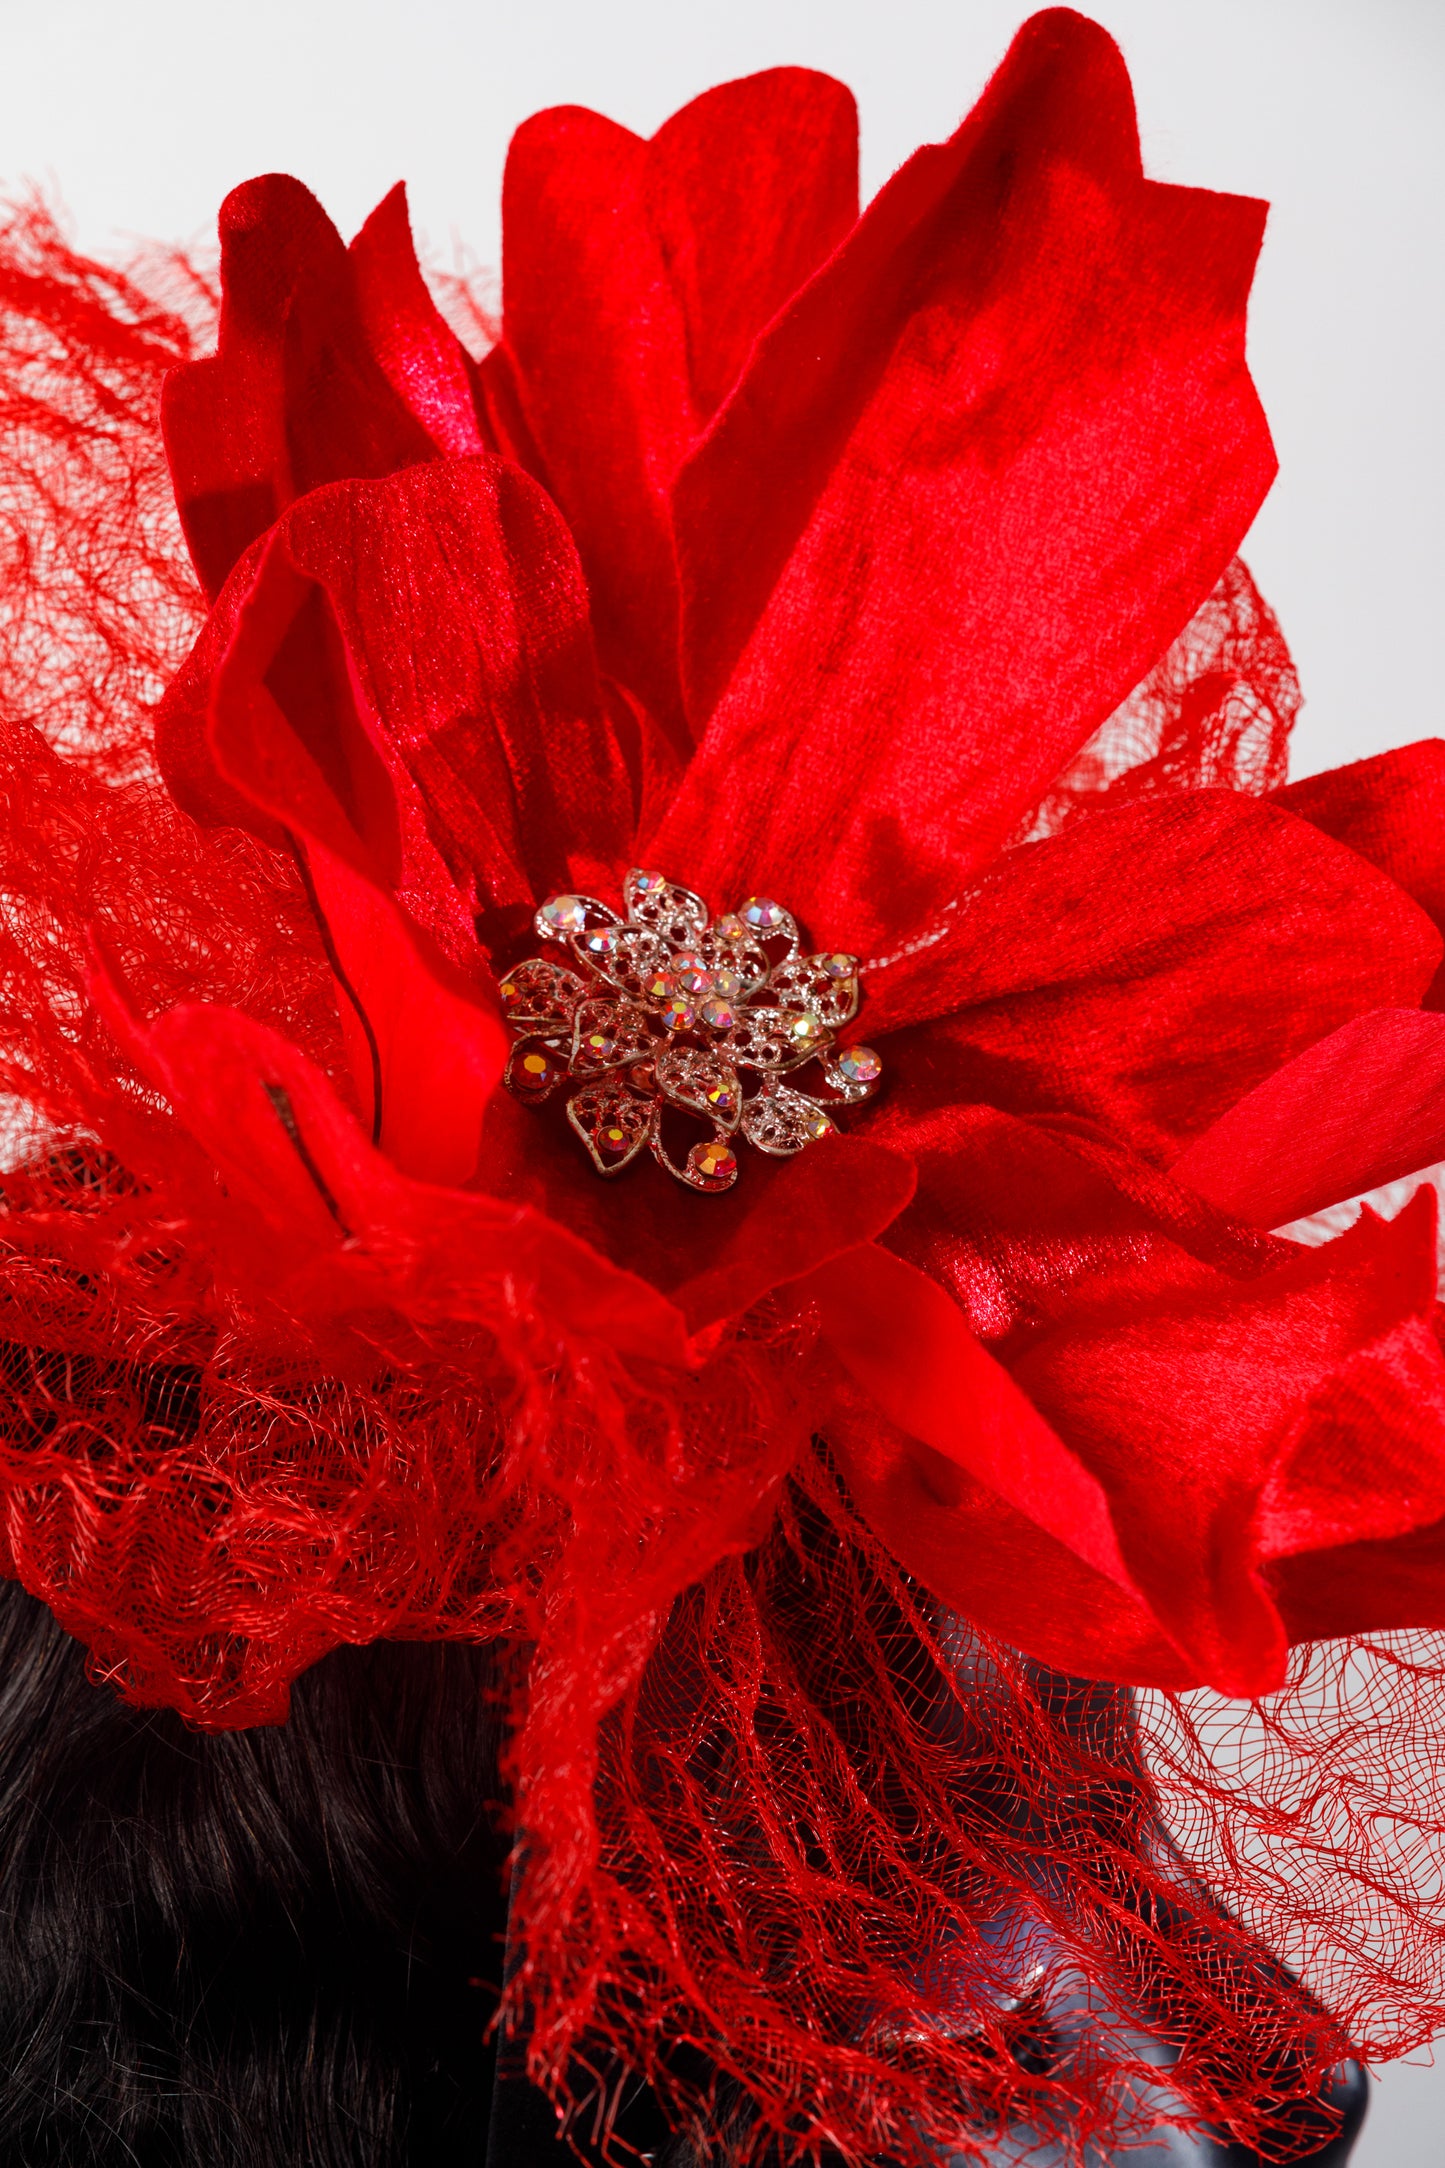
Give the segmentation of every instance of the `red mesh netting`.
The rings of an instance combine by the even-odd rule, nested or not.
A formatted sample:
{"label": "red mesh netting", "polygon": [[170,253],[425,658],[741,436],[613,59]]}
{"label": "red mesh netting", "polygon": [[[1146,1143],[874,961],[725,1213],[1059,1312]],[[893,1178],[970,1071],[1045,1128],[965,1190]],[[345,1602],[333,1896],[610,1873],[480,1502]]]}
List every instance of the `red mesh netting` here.
{"label": "red mesh netting", "polygon": [[1278,623],[1242,561],[1234,560],[1212,595],[1138,688],[1097,731],[1022,825],[1015,840],[1024,841],[1056,833],[1079,814],[1144,794],[1208,786],[1263,793],[1285,783],[1289,735],[1301,702],[1298,680]]}
{"label": "red mesh netting", "polygon": [[[1003,2120],[1072,2134],[1209,2114],[1285,2158],[1320,2141],[1303,2103],[1351,2039],[1388,2053],[1445,2022],[1445,1921],[1434,1851],[1445,1817],[1433,1739],[1445,1670],[1439,1651],[1338,1644],[1299,1661],[1297,1684],[1259,1711],[1061,1682],[939,1613],[856,1520],[811,1432],[835,1384],[806,1324],[751,1315],[696,1377],[662,1379],[498,1295],[462,1317],[388,1310],[343,1331],[283,1309],[266,1234],[125,1059],[85,992],[93,939],[147,1012],[185,1000],[229,1003],[285,1032],[347,1090],[332,981],[293,864],[233,830],[198,831],[154,780],[147,709],[199,620],[153,429],[158,375],[205,327],[210,293],[169,262],[119,275],[77,258],[33,208],[0,233],[0,462],[8,571],[0,621],[0,1075],[10,1132],[0,1190],[0,1566],[45,1599],[123,1693],[220,1727],[281,1719],[289,1680],[329,1646],[379,1637],[508,1636],[522,1653],[511,1771],[524,1845],[516,1898],[526,1949],[511,1985],[538,2074],[582,2100],[610,2045],[685,2116],[699,2107],[743,2162],[775,2138],[865,2161],[943,2140],[984,2154]],[[1098,791],[1278,781],[1294,686],[1274,623],[1240,567],[1037,816],[1049,828]],[[1144,2034],[1178,2051],[1165,2075]]]}

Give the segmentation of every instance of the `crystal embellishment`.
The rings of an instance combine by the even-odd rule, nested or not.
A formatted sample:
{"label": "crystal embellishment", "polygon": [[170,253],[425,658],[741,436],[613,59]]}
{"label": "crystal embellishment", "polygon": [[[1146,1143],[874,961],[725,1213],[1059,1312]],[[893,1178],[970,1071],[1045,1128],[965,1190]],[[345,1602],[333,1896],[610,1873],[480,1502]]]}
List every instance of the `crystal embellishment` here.
{"label": "crystal embellishment", "polygon": [[[649,869],[633,869],[624,882],[622,915],[595,897],[567,894],[547,897],[532,921],[548,952],[519,962],[499,982],[503,1011],[517,1040],[504,1079],[519,1101],[536,1106],[565,1090],[567,1120],[600,1175],[615,1176],[646,1149],[677,1181],[703,1195],[724,1192],[739,1179],[738,1137],[769,1157],[789,1156],[836,1132],[836,1114],[877,1090],[883,1064],[871,1047],[836,1044],[837,1034],[856,1016],[861,1000],[858,959],[843,952],[804,953],[798,922],[780,903],[755,895],[712,922],[702,898]],[[809,1091],[798,1088],[798,1076],[810,1068],[817,1081]],[[708,1133],[687,1144],[688,1123]]]}

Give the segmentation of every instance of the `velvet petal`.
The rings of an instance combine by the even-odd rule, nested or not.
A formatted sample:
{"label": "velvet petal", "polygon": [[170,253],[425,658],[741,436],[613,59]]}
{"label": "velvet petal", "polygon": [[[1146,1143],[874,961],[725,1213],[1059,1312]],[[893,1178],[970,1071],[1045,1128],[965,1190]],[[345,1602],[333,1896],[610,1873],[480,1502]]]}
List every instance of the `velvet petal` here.
{"label": "velvet petal", "polygon": [[1174,1174],[1224,1210],[1263,1226],[1279,1226],[1445,1159],[1445,1017],[1416,1010],[1381,1009],[1355,1019],[1299,1055],[1226,1112],[1175,1162]]}
{"label": "velvet petal", "polygon": [[[1387,879],[1304,823],[1234,793],[1199,792],[1154,799],[1079,819],[1059,836],[1008,853],[942,923],[937,941],[909,946],[865,969],[859,1037],[898,1032],[888,1043],[890,1084],[874,1118],[880,1138],[922,1109],[981,1100],[1016,1112],[1084,1115],[1161,1164],[1283,1063],[1365,1009],[1417,1002],[1440,960],[1439,935],[1421,910]],[[940,1020],[899,1032],[922,1016]]]}
{"label": "velvet petal", "polygon": [[217,353],[172,371],[165,384],[160,415],[183,527],[202,584],[213,599],[244,549],[299,495],[334,478],[381,475],[436,454],[433,441],[390,384],[368,343],[345,246],[318,202],[302,184],[284,175],[268,175],[241,185],[227,197],[220,214],[222,308]]}
{"label": "velvet petal", "polygon": [[785,895],[821,940],[863,952],[929,919],[1163,652],[1217,582],[1270,482],[1274,454],[1244,362],[1244,309],[1264,216],[1258,203],[1145,182],[1126,71],[1106,33],[1064,9],[1026,24],[979,106],[949,143],[921,150],[881,193],[842,248],[770,328],[674,491],[689,710],[708,735],[651,855],[706,892],[763,887]]}

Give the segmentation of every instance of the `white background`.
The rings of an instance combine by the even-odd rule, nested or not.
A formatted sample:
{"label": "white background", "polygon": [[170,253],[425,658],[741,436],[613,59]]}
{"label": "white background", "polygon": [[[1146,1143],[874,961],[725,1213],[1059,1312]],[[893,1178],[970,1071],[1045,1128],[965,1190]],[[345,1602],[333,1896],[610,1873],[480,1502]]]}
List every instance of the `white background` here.
{"label": "white background", "polygon": [[[497,199],[508,134],[526,114],[549,103],[584,102],[645,133],[707,84],[785,61],[823,68],[851,84],[862,108],[864,191],[870,193],[917,143],[949,133],[1003,51],[1027,4],[1020,0],[399,0],[0,0],[0,181],[40,180],[70,205],[82,243],[104,252],[132,234],[179,240],[205,235],[227,188],[254,172],[285,168],[309,182],[348,236],[396,178],[409,180],[415,221],[435,257],[498,261]],[[1092,11],[1120,38],[1134,76],[1147,164],[1157,177],[1265,196],[1274,203],[1256,293],[1250,352],[1282,458],[1282,475],[1245,549],[1295,651],[1307,695],[1292,767],[1300,774],[1439,731],[1445,563],[1445,0],[1103,0]],[[1383,2081],[1355,2168],[1440,2168],[1445,2159],[1445,2073],[1399,2068]]]}

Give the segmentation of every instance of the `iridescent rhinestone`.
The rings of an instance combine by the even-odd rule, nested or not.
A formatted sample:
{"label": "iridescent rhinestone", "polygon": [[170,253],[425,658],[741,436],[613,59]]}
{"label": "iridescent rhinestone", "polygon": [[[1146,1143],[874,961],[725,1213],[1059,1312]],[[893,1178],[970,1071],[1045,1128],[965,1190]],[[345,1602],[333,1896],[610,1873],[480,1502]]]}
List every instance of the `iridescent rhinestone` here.
{"label": "iridescent rhinestone", "polygon": [[713,986],[712,973],[693,960],[675,958],[672,975],[675,990],[689,997],[697,997],[712,992]]}
{"label": "iridescent rhinestone", "polygon": [[622,942],[622,929],[614,926],[602,926],[591,930],[584,935],[580,944],[583,952],[591,961],[606,962],[618,952]]}
{"label": "iridescent rhinestone", "polygon": [[547,899],[540,908],[539,918],[550,931],[563,935],[581,932],[585,925],[587,908],[583,898],[570,894],[560,894]]}
{"label": "iridescent rhinestone", "polygon": [[708,1185],[721,1187],[732,1181],[737,1171],[737,1156],[726,1143],[718,1138],[692,1146],[687,1163],[690,1171]]}
{"label": "iridescent rhinestone", "polygon": [[803,1126],[810,1141],[817,1141],[833,1132],[834,1125],[826,1113],[820,1108],[805,1117]]}
{"label": "iridescent rhinestone", "polygon": [[669,1031],[685,1030],[691,1026],[695,1019],[695,1009],[679,994],[672,994],[663,1005],[661,1012],[661,1021]]}
{"label": "iridescent rhinestone", "polygon": [[741,974],[727,967],[723,967],[712,972],[713,991],[725,1001],[734,1000],[743,995],[746,989],[746,983]]}
{"label": "iridescent rhinestone", "polygon": [[578,1042],[577,1051],[588,1059],[590,1063],[604,1064],[611,1059],[616,1050],[616,1039],[604,1031],[593,1031],[582,1035]]}
{"label": "iridescent rhinestone", "polygon": [[636,1141],[625,1129],[611,1123],[597,1131],[594,1140],[598,1153],[605,1158],[620,1158],[630,1152]]}
{"label": "iridescent rhinestone", "polygon": [[725,1031],[733,1029],[737,1021],[737,1012],[729,1002],[714,994],[702,1002],[698,1012],[701,1022],[712,1029]]}
{"label": "iridescent rhinestone", "polygon": [[704,1096],[709,1107],[720,1119],[727,1121],[736,1112],[739,1101],[736,1085],[718,1080],[708,1087]]}
{"label": "iridescent rhinestone", "polygon": [[746,899],[741,906],[739,915],[747,928],[754,932],[774,932],[784,924],[786,914],[780,906],[769,898],[754,896]]}
{"label": "iridescent rhinestone", "polygon": [[711,938],[728,946],[743,946],[752,940],[750,929],[736,913],[728,913],[718,919],[713,925]]}
{"label": "iridescent rhinestone", "polygon": [[858,960],[855,956],[842,952],[835,952],[821,956],[818,960],[820,969],[829,979],[843,979],[853,976],[857,969]]}
{"label": "iridescent rhinestone", "polygon": [[630,885],[633,891],[640,895],[650,895],[659,893],[667,887],[667,879],[663,874],[653,871],[635,868],[630,875]]}
{"label": "iridescent rhinestone", "polygon": [[868,1085],[876,1082],[882,1074],[882,1061],[874,1050],[864,1045],[855,1045],[842,1050],[836,1058],[836,1066],[849,1084]]}
{"label": "iridescent rhinestone", "polygon": [[818,1017],[810,1011],[793,1012],[786,1017],[783,1028],[786,1038],[795,1052],[821,1044],[826,1036],[825,1028]]}
{"label": "iridescent rhinestone", "polygon": [[644,983],[644,991],[647,998],[658,1001],[665,1001],[674,991],[673,978],[670,969],[659,969],[648,976]]}
{"label": "iridescent rhinestone", "polygon": [[522,1097],[545,1097],[567,1073],[567,1063],[556,1053],[544,1046],[519,1051],[514,1057],[510,1066],[510,1081],[514,1090]]}

